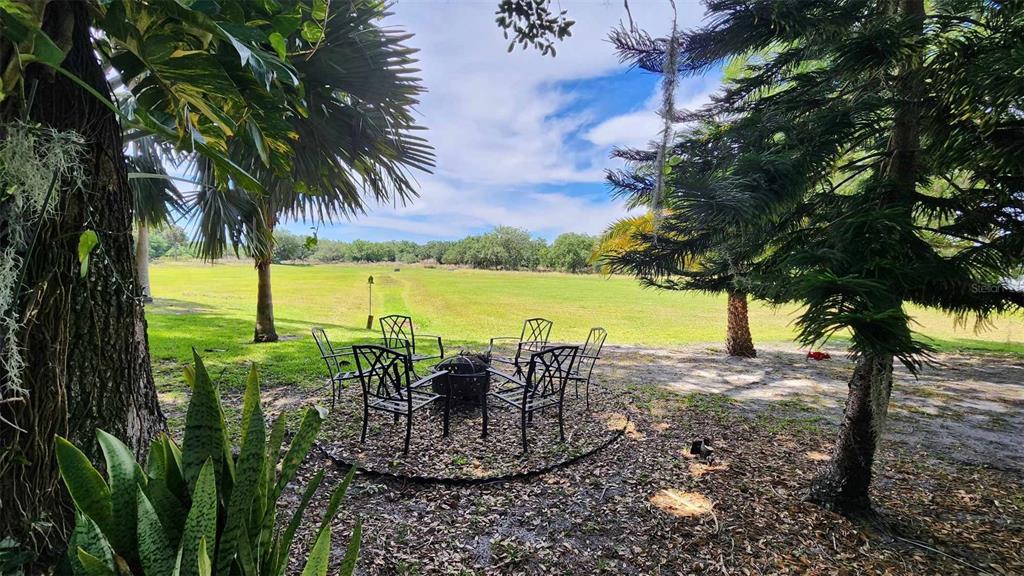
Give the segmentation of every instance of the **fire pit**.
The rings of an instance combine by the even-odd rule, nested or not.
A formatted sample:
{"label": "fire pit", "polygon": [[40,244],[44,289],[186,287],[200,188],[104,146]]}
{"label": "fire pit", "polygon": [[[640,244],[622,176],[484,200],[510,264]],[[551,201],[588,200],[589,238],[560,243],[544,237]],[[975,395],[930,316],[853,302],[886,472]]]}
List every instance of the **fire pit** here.
{"label": "fire pit", "polygon": [[489,358],[485,354],[461,353],[437,363],[435,370],[447,370],[448,374],[434,379],[431,384],[433,392],[442,395],[450,395],[453,405],[466,404],[479,405],[482,396],[489,392],[490,376],[487,371],[489,367]]}

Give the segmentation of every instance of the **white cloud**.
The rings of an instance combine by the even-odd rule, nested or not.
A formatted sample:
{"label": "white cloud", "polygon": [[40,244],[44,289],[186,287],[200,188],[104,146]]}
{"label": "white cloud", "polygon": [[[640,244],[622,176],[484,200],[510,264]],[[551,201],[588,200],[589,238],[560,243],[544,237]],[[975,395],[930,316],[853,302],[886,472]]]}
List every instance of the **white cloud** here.
{"label": "white cloud", "polygon": [[[572,37],[558,44],[556,58],[518,49],[511,54],[493,18],[497,0],[436,2],[399,0],[386,23],[416,34],[408,43],[418,48],[422,80],[428,89],[418,109],[428,139],[435,148],[437,165],[433,175],[417,175],[422,194],[410,207],[376,207],[368,216],[343,226],[347,230],[367,228],[394,230],[397,235],[458,237],[476,228],[503,224],[524,227],[549,237],[565,231],[599,232],[608,222],[624,214],[624,208],[608,198],[603,182],[603,170],[612,164],[607,155],[612,145],[641,145],[656,136],[658,125],[651,99],[602,113],[593,105],[593,97],[566,83],[626,73],[606,39],[609,30],[627,17],[620,2],[578,2],[562,0],[560,4],[576,22]],[[656,33],[669,30],[672,9],[666,1],[630,1],[635,23]],[[680,3],[680,27],[697,24],[702,11],[698,3]],[[686,80],[689,93],[702,93],[703,81]],[[552,187],[574,184],[573,193],[552,192]],[[575,195],[581,184],[592,187],[587,195]]]}
{"label": "white cloud", "polygon": [[[663,125],[657,111],[659,105],[660,91],[656,90],[652,97],[648,100],[644,109],[612,117],[596,125],[587,132],[585,137],[594,144],[609,146],[644,147],[655,138]],[[700,90],[693,94],[676,97],[676,110],[696,110],[709,103],[713,90]]]}

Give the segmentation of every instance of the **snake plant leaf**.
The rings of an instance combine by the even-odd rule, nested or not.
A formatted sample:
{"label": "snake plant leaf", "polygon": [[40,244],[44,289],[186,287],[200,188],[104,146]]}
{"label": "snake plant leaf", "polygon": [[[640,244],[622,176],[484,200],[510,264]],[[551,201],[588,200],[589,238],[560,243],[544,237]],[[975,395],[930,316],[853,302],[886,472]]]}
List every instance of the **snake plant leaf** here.
{"label": "snake plant leaf", "polygon": [[94,558],[101,560],[103,564],[112,569],[114,565],[114,553],[108,541],[97,524],[88,516],[81,511],[76,509],[75,514],[76,518],[75,527],[68,543],[68,559],[72,567],[72,572],[78,576],[86,573],[78,554],[78,550],[84,550]]}
{"label": "snake plant leaf", "polygon": [[88,552],[81,548],[77,548],[77,556],[82,572],[85,576],[116,576],[116,572],[102,560],[92,555]]}
{"label": "snake plant leaf", "polygon": [[207,459],[201,469],[196,481],[196,486],[192,498],[192,505],[187,517],[181,543],[183,551],[181,572],[181,576],[198,576],[200,558],[205,552],[205,542],[216,542],[216,537],[218,504],[216,479],[212,459]]}
{"label": "snake plant leaf", "polygon": [[89,460],[78,448],[62,437],[57,436],[55,440],[55,450],[61,475],[77,509],[86,515],[102,529],[106,530],[112,522],[112,508],[110,490],[100,473],[94,468]]}
{"label": "snake plant leaf", "polygon": [[176,561],[174,552],[175,548],[171,543],[155,509],[143,491],[139,489],[137,495],[137,528],[138,554],[146,576],[171,576],[174,570]]}
{"label": "snake plant leaf", "polygon": [[264,473],[264,466],[266,458],[265,423],[262,411],[260,407],[259,386],[255,366],[251,371],[246,391],[244,396],[242,444],[237,465],[237,480],[233,486],[228,503],[225,525],[218,548],[216,565],[218,574],[229,574],[240,540],[246,537],[246,524],[249,519],[252,502]]}
{"label": "snake plant leaf", "polygon": [[167,486],[164,480],[159,478],[151,478],[145,488],[145,494],[157,515],[169,541],[176,543],[180,541],[184,526],[187,510],[180,500]]}
{"label": "snake plant leaf", "polygon": [[309,555],[305,566],[302,572],[302,576],[326,576],[328,568],[331,542],[331,531],[329,525],[326,529],[321,531]]}
{"label": "snake plant leaf", "polygon": [[281,537],[275,544],[272,556],[272,564],[276,569],[270,572],[279,576],[283,576],[287,565],[287,560],[295,534],[303,518],[305,511],[324,476],[324,471],[321,469],[311,478],[304,492],[299,504],[296,508],[289,523]]}
{"label": "snake plant leaf", "polygon": [[105,459],[111,497],[113,519],[108,534],[114,549],[133,562],[137,561],[136,528],[138,487],[145,484],[145,477],[132,452],[123,442],[103,430],[97,429],[96,435]]}
{"label": "snake plant leaf", "polygon": [[222,413],[217,392],[198,353],[193,350],[195,366],[192,396],[187,409],[182,454],[182,461],[184,476],[190,490],[194,491],[200,471],[208,460],[219,478],[224,465],[226,436],[222,418]]}
{"label": "snake plant leaf", "polygon": [[323,418],[321,411],[315,407],[309,407],[302,420],[298,431],[295,435],[281,465],[281,472],[276,484],[271,500],[276,501],[286,486],[294,477],[303,461],[311,449],[320,428]]}
{"label": "snake plant leaf", "polygon": [[356,467],[353,465],[342,481],[334,490],[324,514],[319,530],[322,530],[332,522],[351,483],[356,472]]}
{"label": "snake plant leaf", "polygon": [[197,565],[197,572],[198,576],[211,576],[212,572],[212,564],[207,549],[207,541],[205,537],[200,539],[198,550]]}
{"label": "snake plant leaf", "polygon": [[338,571],[338,576],[350,576],[354,573],[361,546],[361,519],[357,519],[344,557]]}

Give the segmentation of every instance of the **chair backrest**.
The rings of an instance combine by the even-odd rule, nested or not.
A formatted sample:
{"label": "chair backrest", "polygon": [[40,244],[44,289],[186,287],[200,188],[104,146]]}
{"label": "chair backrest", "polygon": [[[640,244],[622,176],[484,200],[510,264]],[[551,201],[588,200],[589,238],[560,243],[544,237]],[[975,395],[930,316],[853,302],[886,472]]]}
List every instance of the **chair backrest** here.
{"label": "chair backrest", "polygon": [[413,323],[411,317],[400,315],[389,315],[380,318],[379,321],[381,329],[383,342],[385,346],[390,348],[409,347],[409,353],[415,353],[415,339]]}
{"label": "chair backrest", "polygon": [[408,356],[402,353],[382,346],[372,345],[353,345],[353,352],[364,398],[373,397],[383,399],[408,399],[410,392],[410,384],[409,375],[412,370]]}
{"label": "chair backrest", "polygon": [[539,352],[547,345],[553,325],[552,321],[542,318],[531,318],[524,321],[520,339],[521,347],[526,350],[533,352]]}
{"label": "chair backrest", "polygon": [[332,378],[336,375],[341,372],[341,361],[335,354],[335,350],[330,342],[324,329],[320,327],[314,327],[311,331],[315,342],[324,361],[327,367],[329,374]]}
{"label": "chair backrest", "polygon": [[564,393],[566,382],[571,374],[579,350],[579,346],[557,346],[531,355],[525,381],[527,385],[524,389],[524,402],[528,399],[543,399],[555,396],[561,397]]}
{"label": "chair backrest", "polygon": [[599,359],[601,351],[607,337],[607,331],[603,328],[599,327],[595,327],[590,330],[586,341],[577,358],[577,362],[575,370],[576,375],[584,378],[589,379],[597,360]]}

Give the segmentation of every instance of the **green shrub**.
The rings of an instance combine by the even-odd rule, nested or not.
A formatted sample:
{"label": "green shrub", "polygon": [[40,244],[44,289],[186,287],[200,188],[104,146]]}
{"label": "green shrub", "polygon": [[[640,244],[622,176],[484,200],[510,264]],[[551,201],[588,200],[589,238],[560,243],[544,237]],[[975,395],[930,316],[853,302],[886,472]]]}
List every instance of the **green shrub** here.
{"label": "green shrub", "polygon": [[275,263],[281,263],[287,261],[303,261],[310,257],[314,252],[315,244],[308,241],[307,237],[299,236],[283,230],[274,231],[274,246],[271,260]]}
{"label": "green shrub", "polygon": [[[145,470],[138,464],[125,444],[99,429],[96,434],[105,459],[108,479],[104,479],[80,450],[63,438],[56,438],[56,451],[61,473],[75,506],[76,522],[64,568],[66,573],[88,576],[142,575],[149,576],[282,576],[286,571],[292,540],[313,495],[322,480],[322,470],[311,479],[294,514],[286,525],[277,524],[278,500],[313,445],[323,418],[319,408],[308,408],[283,458],[284,418],[279,416],[268,434],[260,402],[258,378],[255,367],[250,371],[243,402],[241,436],[237,458],[226,433],[219,394],[197,353],[194,369],[186,369],[186,378],[192,389],[181,449],[165,434],[153,441]],[[354,468],[334,491],[324,511],[316,539],[301,575],[326,576],[331,546],[331,522],[352,479]],[[361,525],[357,521],[339,574],[352,574],[359,551]]]}

